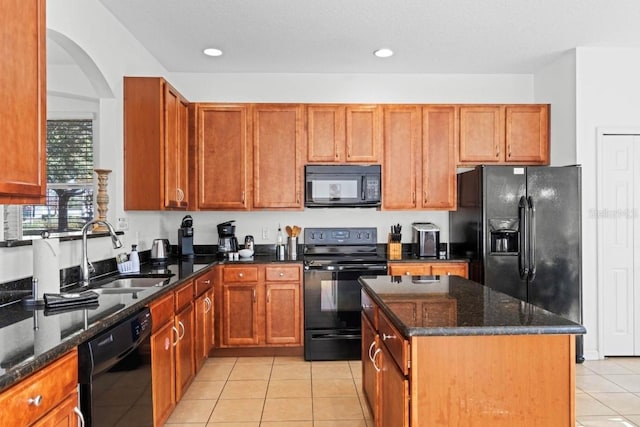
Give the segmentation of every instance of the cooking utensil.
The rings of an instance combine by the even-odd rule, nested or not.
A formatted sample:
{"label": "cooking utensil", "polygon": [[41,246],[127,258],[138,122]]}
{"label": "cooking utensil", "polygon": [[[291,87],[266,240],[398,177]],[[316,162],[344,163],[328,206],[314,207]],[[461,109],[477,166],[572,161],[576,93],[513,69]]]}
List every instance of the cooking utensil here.
{"label": "cooking utensil", "polygon": [[294,225],[292,229],[292,233],[291,237],[295,237],[299,236],[301,232],[301,228],[299,227],[300,226]]}
{"label": "cooking utensil", "polygon": [[287,225],[285,228],[286,231],[288,236],[290,237],[294,237],[293,235],[293,231],[291,227]]}

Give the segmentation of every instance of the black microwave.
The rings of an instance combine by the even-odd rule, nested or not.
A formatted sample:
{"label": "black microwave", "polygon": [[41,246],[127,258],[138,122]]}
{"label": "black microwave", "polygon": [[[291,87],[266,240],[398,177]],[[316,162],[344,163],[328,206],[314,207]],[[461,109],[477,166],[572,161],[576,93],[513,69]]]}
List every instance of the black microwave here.
{"label": "black microwave", "polygon": [[305,207],[379,207],[381,203],[381,165],[305,165]]}

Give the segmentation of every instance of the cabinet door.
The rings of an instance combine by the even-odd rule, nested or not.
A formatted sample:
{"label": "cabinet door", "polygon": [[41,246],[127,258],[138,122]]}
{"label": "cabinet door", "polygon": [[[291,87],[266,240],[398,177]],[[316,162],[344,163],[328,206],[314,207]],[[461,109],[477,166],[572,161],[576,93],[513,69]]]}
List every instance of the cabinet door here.
{"label": "cabinet door", "polygon": [[258,306],[257,302],[258,298],[258,288],[257,284],[231,284],[223,283],[222,288],[223,307],[222,320],[223,329],[222,332],[222,346],[238,346],[257,345],[259,342],[259,335]]}
{"label": "cabinet door", "polygon": [[251,166],[252,162],[250,128],[250,105],[219,105],[201,104],[196,107],[197,119],[196,123],[197,135],[197,209],[208,209],[248,210],[250,198],[248,184],[251,180]]}
{"label": "cabinet door", "polygon": [[79,412],[78,393],[75,391],[70,394],[51,411],[31,426],[35,427],[77,427],[79,418],[77,411]]}
{"label": "cabinet door", "polygon": [[459,110],[459,124],[460,128],[459,151],[458,163],[476,165],[474,164],[494,163],[503,161],[505,157],[504,152],[504,122],[503,113],[504,109],[500,106],[484,105],[476,106],[461,106]]}
{"label": "cabinet door", "polygon": [[151,336],[151,356],[152,378],[153,411],[154,425],[163,425],[168,418],[175,406],[175,360],[174,347],[177,343],[178,336],[178,332],[175,328],[173,322],[168,322]]}
{"label": "cabinet door", "polygon": [[302,106],[284,105],[255,105],[253,113],[253,140],[254,170],[253,175],[254,193],[253,208],[289,208],[302,209],[302,153],[303,145]]}
{"label": "cabinet door", "polygon": [[418,173],[423,172],[420,164],[421,154],[421,141],[420,108],[415,106],[389,106],[384,108],[383,141],[384,160],[383,165],[383,192],[382,205],[383,209],[413,209],[417,207],[417,185],[420,180]]}
{"label": "cabinet door", "polygon": [[505,115],[506,119],[506,162],[519,162],[531,164],[549,164],[549,112],[548,105],[512,105],[506,107]]}
{"label": "cabinet door", "polygon": [[208,337],[210,332],[207,328],[207,313],[210,307],[207,301],[207,295],[206,293],[195,299],[195,323],[194,327],[195,331],[194,338],[195,370],[198,371],[206,359],[208,354],[208,349],[206,349]]}
{"label": "cabinet door", "polygon": [[380,162],[381,156],[381,111],[379,106],[373,105],[351,105],[346,107],[346,138],[345,142],[346,154],[345,160],[348,162]]}
{"label": "cabinet door", "polygon": [[456,118],[456,108],[452,106],[444,106],[440,107],[424,107],[422,113],[422,208],[456,210],[456,171],[455,148],[457,143]]}
{"label": "cabinet door", "polygon": [[306,107],[307,125],[307,158],[308,162],[337,162],[344,161],[345,131],[345,107],[337,105],[309,105]]}
{"label": "cabinet door", "polygon": [[408,381],[395,363],[385,345],[380,344],[381,353],[376,360],[380,360],[381,365],[380,380],[380,401],[379,426],[409,426],[409,388]]}
{"label": "cabinet door", "polygon": [[468,263],[462,263],[444,262],[442,263],[436,263],[430,264],[431,272],[432,275],[457,275],[468,279]]}
{"label": "cabinet door", "polygon": [[421,326],[428,327],[446,327],[457,326],[457,300],[446,295],[441,296],[434,296],[422,302]]}
{"label": "cabinet door", "polygon": [[0,171],[0,204],[43,203],[46,190],[46,115],[45,0],[8,0],[1,3],[0,10],[0,35],[4,60],[0,62],[0,90],[4,101],[0,110],[0,123],[2,123],[2,138],[0,138]]}
{"label": "cabinet door", "polygon": [[266,344],[273,345],[295,344],[302,345],[301,333],[302,327],[300,283],[266,283],[266,325],[265,336]]}
{"label": "cabinet door", "polygon": [[175,325],[178,330],[178,343],[176,347],[176,368],[175,372],[176,378],[176,402],[180,401],[184,393],[195,376],[195,369],[194,362],[195,358],[194,351],[194,327],[195,323],[193,303],[188,303],[175,317]]}
{"label": "cabinet door", "polygon": [[379,381],[378,376],[379,368],[376,364],[380,353],[377,333],[366,316],[362,313],[362,345],[361,349],[362,369],[362,390],[374,420],[378,420],[379,416],[378,412],[379,408],[378,395],[379,397]]}
{"label": "cabinet door", "polygon": [[164,187],[164,205],[168,208],[188,208],[188,102],[172,87],[165,82],[165,118],[164,173],[165,180]]}

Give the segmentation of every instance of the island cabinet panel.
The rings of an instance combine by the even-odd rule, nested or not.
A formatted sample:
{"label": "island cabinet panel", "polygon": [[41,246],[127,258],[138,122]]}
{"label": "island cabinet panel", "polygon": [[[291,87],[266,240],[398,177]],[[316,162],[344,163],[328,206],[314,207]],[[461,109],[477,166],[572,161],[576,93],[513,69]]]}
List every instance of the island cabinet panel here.
{"label": "island cabinet panel", "polygon": [[563,427],[575,425],[575,338],[571,335],[495,335],[491,336],[446,336],[414,337],[411,344],[412,352],[411,397],[411,424],[434,426],[468,425],[505,427],[514,425],[514,420],[518,420],[517,426],[534,426]]}
{"label": "island cabinet panel", "polygon": [[302,180],[303,172],[302,153],[304,149],[303,126],[303,109],[301,105],[276,104],[256,104],[253,109],[253,153],[254,157],[253,168],[253,209],[303,209],[303,191]]}
{"label": "island cabinet panel", "polygon": [[381,161],[381,131],[381,107],[377,105],[330,105],[326,104],[318,105],[312,104],[306,106],[307,136],[307,162],[312,163],[342,163],[347,162],[376,163]]}
{"label": "island cabinet panel", "polygon": [[523,104],[521,105],[464,105],[459,107],[459,135],[458,165],[467,166],[485,164],[528,164],[545,165],[549,164],[549,104]]}
{"label": "island cabinet panel", "polygon": [[0,39],[2,43],[0,49],[4,59],[0,63],[0,91],[4,100],[0,111],[0,120],[3,135],[0,139],[0,150],[3,154],[0,158],[0,204],[43,204],[46,191],[46,39],[45,0],[6,0],[0,7]]}
{"label": "island cabinet panel", "polygon": [[[379,427],[393,426],[404,427],[409,427],[410,423],[409,397],[409,381],[405,375],[400,370],[387,346],[383,345],[380,346],[381,353],[379,357],[381,365],[380,380],[380,389],[381,397],[379,412],[379,417],[376,424]],[[411,425],[419,426],[421,424],[414,424]]]}
{"label": "island cabinet panel", "polygon": [[189,208],[189,169],[188,144],[189,102],[164,79],[153,77],[124,77],[123,97],[124,101],[124,180],[125,210],[156,210]]}
{"label": "island cabinet panel", "polygon": [[419,106],[405,105],[407,106],[384,106],[383,111],[383,141],[384,161],[382,165],[383,169],[383,192],[382,205],[383,209],[414,209],[418,208],[417,195],[421,190],[422,159],[421,146],[422,142],[421,129],[421,115]]}
{"label": "island cabinet panel", "polygon": [[380,360],[379,337],[377,331],[372,325],[368,317],[363,312],[362,317],[362,346],[361,350],[362,358],[362,391],[374,420],[379,419],[379,413],[380,405],[378,401],[380,380],[379,367],[377,364]]}
{"label": "island cabinet panel", "polygon": [[197,184],[196,197],[197,209],[240,210],[249,210],[251,198],[249,185],[252,181],[251,104],[197,104],[195,111],[196,118],[195,129],[196,163]]}
{"label": "island cabinet panel", "polygon": [[78,358],[77,353],[75,349],[54,362],[9,388],[0,394],[0,406],[2,410],[2,425],[8,427],[21,427],[31,425],[51,425],[55,422],[64,423],[77,422],[75,411],[78,406],[77,386],[78,382]]}

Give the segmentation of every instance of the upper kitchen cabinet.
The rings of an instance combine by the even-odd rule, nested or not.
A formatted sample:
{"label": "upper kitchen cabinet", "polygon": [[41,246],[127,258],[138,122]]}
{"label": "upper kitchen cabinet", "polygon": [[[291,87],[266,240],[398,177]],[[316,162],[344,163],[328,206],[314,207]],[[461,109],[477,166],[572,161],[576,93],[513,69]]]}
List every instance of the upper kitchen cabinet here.
{"label": "upper kitchen cabinet", "polygon": [[458,159],[458,165],[499,164],[537,164],[544,165],[549,164],[549,105],[485,105],[461,106],[459,111],[460,135]]}
{"label": "upper kitchen cabinet", "polygon": [[385,106],[383,110],[383,141],[384,161],[382,165],[383,169],[383,186],[382,209],[414,209],[418,207],[417,194],[421,180],[419,175],[422,171],[421,160],[421,145],[422,141],[421,130],[421,111],[419,106],[402,105],[398,106]]}
{"label": "upper kitchen cabinet", "polygon": [[381,107],[377,105],[307,105],[307,148],[308,152],[307,159],[309,163],[347,162],[374,163],[380,162],[382,133],[381,128]]}
{"label": "upper kitchen cabinet", "polygon": [[189,208],[189,163],[188,154],[189,134],[188,129],[189,103],[165,79],[154,77],[124,77],[124,164],[125,210],[148,210],[185,209]]}
{"label": "upper kitchen cabinet", "polygon": [[249,210],[251,197],[249,185],[251,181],[252,167],[251,104],[197,104],[195,108],[195,119],[196,171],[197,175],[196,184],[196,201],[198,209],[241,210]]}
{"label": "upper kitchen cabinet", "polygon": [[4,153],[0,158],[0,204],[43,204],[46,191],[46,68],[45,49],[46,43],[45,0],[7,0],[0,3],[0,50],[3,59],[0,63],[0,92],[3,98],[3,105],[0,109],[0,123],[2,134],[0,141],[0,150]]}
{"label": "upper kitchen cabinet", "polygon": [[384,106],[384,138],[383,209],[456,209],[456,178],[455,147],[457,142],[456,121],[456,106],[421,106],[401,105],[401,106]]}
{"label": "upper kitchen cabinet", "polygon": [[275,104],[256,104],[253,108],[253,155],[254,159],[253,184],[253,209],[303,209],[303,197],[302,178],[303,172],[302,153],[304,149],[303,126],[303,107],[299,105]]}

